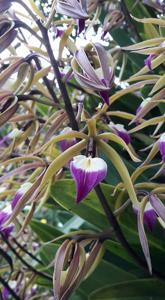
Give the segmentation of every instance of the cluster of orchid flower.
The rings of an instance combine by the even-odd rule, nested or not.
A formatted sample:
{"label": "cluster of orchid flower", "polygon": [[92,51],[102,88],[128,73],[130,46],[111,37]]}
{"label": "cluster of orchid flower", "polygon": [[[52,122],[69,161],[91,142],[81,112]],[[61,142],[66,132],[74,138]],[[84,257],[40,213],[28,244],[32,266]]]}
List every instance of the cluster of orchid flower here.
{"label": "cluster of orchid flower", "polygon": [[[139,237],[150,273],[152,269],[148,243],[144,229],[144,223],[152,231],[157,218],[163,227],[165,227],[165,208],[161,200],[164,189],[157,187],[151,191],[137,191],[135,181],[145,170],[151,167],[150,162],[159,151],[161,158],[161,167],[154,178],[165,172],[165,133],[156,135],[164,124],[165,115],[148,120],[144,119],[145,115],[159,103],[163,100],[165,95],[164,82],[161,77],[152,75],[147,78],[146,73],[153,70],[164,62],[164,37],[156,38],[123,48],[123,52],[127,50],[150,56],[145,60],[145,67],[129,78],[128,82],[139,81],[110,96],[110,91],[115,83],[115,67],[116,63],[110,53],[108,53],[100,43],[89,43],[84,47],[78,49],[73,47],[72,41],[68,39],[74,25],[78,26],[77,35],[85,31],[85,21],[89,19],[94,5],[93,1],[79,0],[58,0],[52,10],[57,13],[71,18],[70,33],[65,30],[61,32],[57,28],[56,35],[61,38],[70,51],[72,57],[69,61],[72,75],[85,93],[94,95],[102,101],[92,116],[82,104],[77,110],[78,104],[68,107],[67,96],[67,91],[58,66],[50,48],[49,36],[44,33],[52,22],[53,16],[47,24],[44,17],[41,23],[37,15],[37,8],[31,15],[33,20],[38,27],[36,32],[30,28],[16,17],[12,20],[10,12],[10,7],[13,1],[0,1],[0,13],[9,12],[0,17],[0,53],[9,47],[19,34],[19,29],[25,29],[34,35],[43,45],[48,54],[52,66],[47,67],[42,69],[37,53],[31,53],[24,58],[12,59],[12,56],[3,60],[2,71],[0,75],[0,99],[1,105],[0,126],[7,123],[15,124],[12,130],[0,140],[0,153],[2,173],[0,181],[9,190],[8,179],[21,175],[27,179],[24,183],[20,177],[19,187],[9,204],[0,211],[0,232],[7,240],[12,236],[15,227],[14,222],[21,212],[25,205],[30,204],[31,208],[25,219],[20,232],[24,230],[31,218],[37,203],[44,203],[49,196],[50,185],[60,178],[64,167],[68,169],[76,185],[76,202],[80,204],[97,185],[106,179],[108,168],[106,161],[102,157],[103,153],[109,161],[110,159],[123,181],[113,190],[126,190],[134,211],[137,216]],[[87,260],[83,243],[75,243],[67,240],[61,246],[56,257],[56,269],[64,270],[64,261],[70,254],[70,248],[74,253],[80,269],[71,264],[65,278],[65,284],[61,293],[60,278],[55,275],[55,293],[65,295],[63,299],[67,299],[69,294],[90,272],[90,267],[102,250],[102,244],[96,241]],[[158,125],[153,135],[156,140],[151,146],[151,150],[145,161],[130,175],[122,159],[113,146],[114,142],[127,152],[133,161],[138,163],[140,160],[132,145],[131,135],[151,125]],[[134,115],[120,111],[111,111],[111,104],[125,94],[138,90],[146,84],[155,84],[148,98],[143,100]],[[34,101],[48,105],[55,109],[47,121],[36,115]],[[63,107],[51,88],[47,75],[51,69],[55,70],[55,81],[58,85],[54,92],[62,95],[66,110]],[[120,117],[130,121],[134,129],[127,130],[123,124],[117,124],[112,121],[112,116]],[[73,128],[68,114],[71,109],[77,125],[80,130]],[[47,91],[43,88],[37,93],[33,92],[33,86],[41,89],[40,78],[44,81]],[[122,20],[121,14],[117,13],[110,18],[119,24]],[[17,73],[14,84],[7,89],[9,76],[11,77]],[[152,24],[165,25],[165,21],[155,19]],[[73,278],[68,279],[75,270],[78,281]],[[15,164],[19,163],[30,161],[16,168]],[[109,29],[105,25],[103,37]],[[55,142],[60,153],[55,153]],[[17,180],[14,180],[14,189],[18,184]],[[117,25],[109,21],[110,26]],[[68,77],[68,82],[72,81],[72,77]],[[64,257],[63,249],[67,249]],[[19,122],[23,122],[22,128]],[[66,285],[70,283],[70,289]],[[36,69],[38,73],[35,77]]]}

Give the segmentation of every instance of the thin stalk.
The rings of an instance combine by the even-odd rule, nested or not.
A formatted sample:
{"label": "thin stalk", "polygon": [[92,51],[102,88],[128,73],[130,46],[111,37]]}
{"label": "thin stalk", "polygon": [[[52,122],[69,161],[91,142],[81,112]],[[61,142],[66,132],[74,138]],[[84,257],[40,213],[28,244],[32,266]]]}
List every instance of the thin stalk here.
{"label": "thin stalk", "polygon": [[49,280],[52,280],[52,277],[44,273],[37,270],[23,259],[18,253],[15,249],[10,243],[8,239],[6,239],[2,233],[1,231],[0,234],[2,237],[2,238],[6,244],[7,244],[10,249],[15,255],[23,264],[24,265],[29,269],[34,272],[34,274],[38,275],[39,276],[43,277]]}
{"label": "thin stalk", "polygon": [[56,76],[57,81],[60,89],[61,93],[65,106],[66,112],[67,112],[70,123],[73,130],[78,130],[78,125],[76,120],[71,102],[65,85],[62,80],[58,65],[58,63],[55,58],[51,47],[49,38],[48,33],[48,31],[39,20],[37,20],[37,24],[40,29],[41,33],[42,33],[43,41],[44,44],[48,53],[52,67]]}
{"label": "thin stalk", "polygon": [[0,282],[6,289],[7,287],[7,289],[9,292],[13,297],[13,299],[20,300],[22,300],[20,298],[8,284],[1,276],[0,278]]}

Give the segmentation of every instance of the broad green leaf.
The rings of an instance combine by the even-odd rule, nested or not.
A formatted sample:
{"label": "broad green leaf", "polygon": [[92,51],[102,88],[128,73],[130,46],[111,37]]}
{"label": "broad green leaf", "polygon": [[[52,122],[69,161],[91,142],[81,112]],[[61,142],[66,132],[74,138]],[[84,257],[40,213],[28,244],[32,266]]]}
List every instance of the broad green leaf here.
{"label": "broad green leaf", "polygon": [[117,300],[122,299],[129,300],[131,296],[133,298],[132,299],[136,300],[138,296],[139,297],[145,297],[145,300],[151,300],[149,299],[156,300],[158,296],[159,297],[163,300],[165,297],[165,295],[164,282],[157,279],[139,279],[139,280],[123,282],[123,283],[106,286],[92,293],[89,298],[91,300]]}
{"label": "broad green leaf", "polygon": [[34,219],[30,222],[30,225],[33,231],[37,234],[38,238],[45,242],[55,239],[55,238],[61,236],[59,235],[63,234],[54,227],[46,224],[44,224]]}

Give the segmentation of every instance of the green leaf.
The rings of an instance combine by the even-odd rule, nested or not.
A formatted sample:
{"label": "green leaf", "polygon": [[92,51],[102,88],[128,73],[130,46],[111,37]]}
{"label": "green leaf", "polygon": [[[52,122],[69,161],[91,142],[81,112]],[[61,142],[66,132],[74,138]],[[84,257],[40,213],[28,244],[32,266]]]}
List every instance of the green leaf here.
{"label": "green leaf", "polygon": [[122,282],[126,280],[134,280],[135,278],[135,276],[128,272],[127,272],[121,268],[116,266],[108,261],[102,260],[102,261],[98,266],[92,275],[86,280],[82,283],[80,287],[84,292],[89,294],[97,289],[102,287],[104,285],[109,284],[113,284],[117,282]]}
{"label": "green leaf", "polygon": [[42,223],[34,219],[30,222],[30,225],[33,231],[38,235],[39,239],[40,239],[45,242],[52,240],[61,235],[62,233],[55,228],[55,227],[45,224]]}
{"label": "green leaf", "polygon": [[157,279],[141,279],[139,280],[129,281],[118,284],[110,285],[104,287],[92,293],[89,298],[91,300],[116,300],[123,299],[128,300],[132,299],[137,300],[137,297],[146,297],[143,299],[148,300],[157,300],[159,296],[160,299],[165,299],[165,295],[164,282]]}
{"label": "green leaf", "polygon": [[[74,181],[69,179],[66,179],[56,182],[56,184],[51,187],[51,195],[54,200],[60,205],[74,214],[78,215],[79,216],[90,223],[102,229],[110,226],[105,216],[104,213],[95,193],[95,191],[93,191],[79,204],[76,203],[75,198],[76,193]],[[113,206],[115,199],[112,195],[114,188],[115,187],[105,184],[101,184],[105,194],[105,196],[111,205]]]}

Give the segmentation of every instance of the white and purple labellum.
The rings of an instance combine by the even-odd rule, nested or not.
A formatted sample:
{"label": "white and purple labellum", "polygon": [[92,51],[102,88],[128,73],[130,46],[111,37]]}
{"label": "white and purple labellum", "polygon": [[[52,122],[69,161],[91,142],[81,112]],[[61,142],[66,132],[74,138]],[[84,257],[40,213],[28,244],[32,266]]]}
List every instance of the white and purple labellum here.
{"label": "white and purple labellum", "polygon": [[70,170],[73,177],[76,183],[76,187],[77,191],[76,199],[77,203],[78,203],[83,200],[94,187],[106,177],[107,173],[107,165],[105,161],[103,159],[95,157],[96,158],[88,157],[87,157],[83,155],[79,155],[74,157],[70,164]]}
{"label": "white and purple labellum", "polygon": [[163,133],[160,138],[159,141],[159,145],[158,143],[159,150],[161,154],[163,162],[165,162],[165,133]]}
{"label": "white and purple labellum", "polygon": [[13,210],[17,204],[18,202],[25,193],[31,188],[32,184],[29,182],[25,182],[25,183],[21,185],[21,186],[16,193],[13,198],[11,203],[12,209]]}
{"label": "white and purple labellum", "polygon": [[109,123],[109,128],[122,139],[123,139],[126,144],[128,145],[131,141],[131,140],[130,136],[128,132],[124,127],[124,125],[120,124],[115,124],[112,122]]}
{"label": "white and purple labellum", "polygon": [[8,238],[13,230],[14,229],[14,225],[12,224],[8,226],[3,227],[5,226],[4,225],[10,217],[12,212],[12,210],[11,205],[8,205],[7,207],[0,212],[0,232],[5,236],[3,237]]}
{"label": "white and purple labellum", "polygon": [[[71,138],[73,139],[66,139],[59,142],[60,147],[62,152],[63,152],[69,148],[76,144],[76,138]],[[67,127],[63,129],[60,133],[61,134],[65,134],[70,132],[71,131],[73,130],[69,127]]]}

